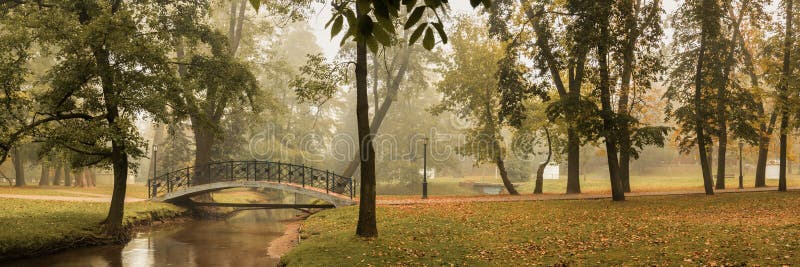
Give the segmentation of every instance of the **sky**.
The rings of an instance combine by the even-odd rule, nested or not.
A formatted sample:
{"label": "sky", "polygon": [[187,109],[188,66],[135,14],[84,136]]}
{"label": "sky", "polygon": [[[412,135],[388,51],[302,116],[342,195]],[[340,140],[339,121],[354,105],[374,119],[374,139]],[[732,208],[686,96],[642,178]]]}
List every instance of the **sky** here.
{"label": "sky", "polygon": [[[332,39],[330,36],[330,30],[325,28],[325,25],[331,17],[331,11],[329,6],[324,4],[315,4],[313,7],[313,11],[308,21],[316,36],[317,42],[322,49],[326,57],[331,58],[335,57],[339,50],[339,45],[341,38],[337,37]],[[477,12],[470,6],[469,1],[463,0],[456,0],[450,2],[451,12],[452,15],[464,14],[468,14]],[[663,4],[666,14],[671,14],[678,6],[678,0],[665,0]],[[665,29],[666,36],[671,36],[671,30]]]}

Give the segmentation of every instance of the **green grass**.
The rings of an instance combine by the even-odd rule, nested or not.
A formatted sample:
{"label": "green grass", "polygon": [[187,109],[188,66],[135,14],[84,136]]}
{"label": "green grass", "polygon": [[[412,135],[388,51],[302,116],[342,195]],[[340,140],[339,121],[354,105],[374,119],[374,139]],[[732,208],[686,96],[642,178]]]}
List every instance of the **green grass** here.
{"label": "green grass", "polygon": [[614,203],[608,200],[589,200],[489,203],[465,203],[405,206],[378,206],[379,237],[368,240],[355,237],[354,232],[357,215],[357,207],[328,210],[312,216],[306,221],[301,235],[304,240],[281,260],[292,266],[382,266],[431,265],[496,266],[545,265],[565,264],[579,266],[632,265],[636,266],[659,265],[750,265],[777,266],[800,263],[800,192],[785,192],[723,194],[715,196],[704,195],[630,198],[625,203]]}
{"label": "green grass", "polygon": [[[638,192],[697,190],[702,190],[703,186],[702,176],[692,173],[685,173],[671,174],[667,169],[660,174],[640,175],[631,176],[631,186],[633,191]],[[481,193],[459,186],[459,182],[469,181],[502,184],[501,180],[492,176],[471,176],[461,178],[441,177],[429,181],[429,195],[476,195]],[[590,173],[581,177],[581,188],[583,193],[610,193],[610,184],[606,173]],[[399,195],[412,195],[421,193],[421,185],[415,185],[403,190],[389,190],[395,188],[388,185],[378,184],[377,193],[384,196]],[[545,193],[566,193],[567,176],[563,176],[556,180],[544,180],[543,189]],[[521,193],[532,193],[534,186],[533,180],[523,182],[514,182],[518,185],[516,189]],[[787,180],[788,187],[800,187],[800,175],[790,175]],[[738,176],[726,179],[726,188],[738,188]],[[743,179],[745,188],[750,188],[754,186],[754,177],[750,176]],[[766,179],[767,185],[777,187],[778,180]]]}
{"label": "green grass", "polygon": [[[2,185],[0,188],[0,194],[40,195],[78,197],[93,197],[95,196],[80,194],[82,193],[101,194],[111,196],[113,188],[113,185],[99,185],[93,188],[58,186],[45,186],[29,185],[21,187],[15,187],[6,185]],[[145,185],[137,184],[127,184],[126,197],[147,198],[147,189]]]}
{"label": "green grass", "polygon": [[[0,260],[13,258],[51,253],[60,249],[99,244],[107,242],[100,233],[99,223],[104,219],[108,211],[109,203],[74,202],[12,199],[0,199]],[[132,226],[147,223],[151,220],[181,216],[186,213],[185,209],[169,204],[161,203],[138,202],[126,204],[124,226]]]}

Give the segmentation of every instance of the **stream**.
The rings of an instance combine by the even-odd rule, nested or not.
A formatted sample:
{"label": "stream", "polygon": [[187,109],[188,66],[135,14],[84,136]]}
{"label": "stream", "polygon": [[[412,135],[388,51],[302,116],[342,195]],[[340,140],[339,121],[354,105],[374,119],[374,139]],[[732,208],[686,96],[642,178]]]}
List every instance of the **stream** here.
{"label": "stream", "polygon": [[276,266],[279,261],[268,256],[267,250],[271,241],[283,235],[285,228],[285,221],[293,219],[302,212],[294,210],[248,210],[239,212],[225,220],[214,220],[196,219],[143,232],[135,233],[131,241],[124,245],[92,247],[68,250],[56,254],[1,263],[0,266],[13,266],[17,267],[32,266],[90,266],[94,267],[115,266]]}

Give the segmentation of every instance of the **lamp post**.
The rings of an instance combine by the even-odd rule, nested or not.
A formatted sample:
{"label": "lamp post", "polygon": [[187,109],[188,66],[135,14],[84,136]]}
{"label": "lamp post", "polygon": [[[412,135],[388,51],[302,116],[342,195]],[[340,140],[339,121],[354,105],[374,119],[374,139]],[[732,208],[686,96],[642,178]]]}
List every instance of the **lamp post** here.
{"label": "lamp post", "polygon": [[428,140],[429,140],[426,136],[423,140],[424,151],[423,158],[423,173],[422,194],[422,199],[426,199],[428,198],[427,177],[427,152]]}
{"label": "lamp post", "polygon": [[739,189],[743,189],[743,171],[742,156],[742,152],[744,145],[744,144],[741,140],[739,143]]}
{"label": "lamp post", "polygon": [[157,195],[157,191],[158,183],[156,182],[157,172],[157,145],[153,143],[153,159],[151,163],[152,165],[153,163],[153,177],[150,184],[152,186],[151,191],[152,189],[152,195],[150,196],[154,197]]}

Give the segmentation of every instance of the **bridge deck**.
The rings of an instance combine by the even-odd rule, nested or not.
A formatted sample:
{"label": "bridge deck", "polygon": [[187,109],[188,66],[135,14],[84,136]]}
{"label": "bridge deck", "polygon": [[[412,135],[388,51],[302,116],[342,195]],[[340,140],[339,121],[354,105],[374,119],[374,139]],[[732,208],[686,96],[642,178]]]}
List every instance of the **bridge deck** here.
{"label": "bridge deck", "polygon": [[306,209],[315,208],[324,209],[335,208],[335,205],[331,204],[272,204],[250,203],[217,203],[213,202],[209,203],[203,202],[194,202],[191,204],[198,206],[223,207],[246,208],[252,208],[275,209]]}

